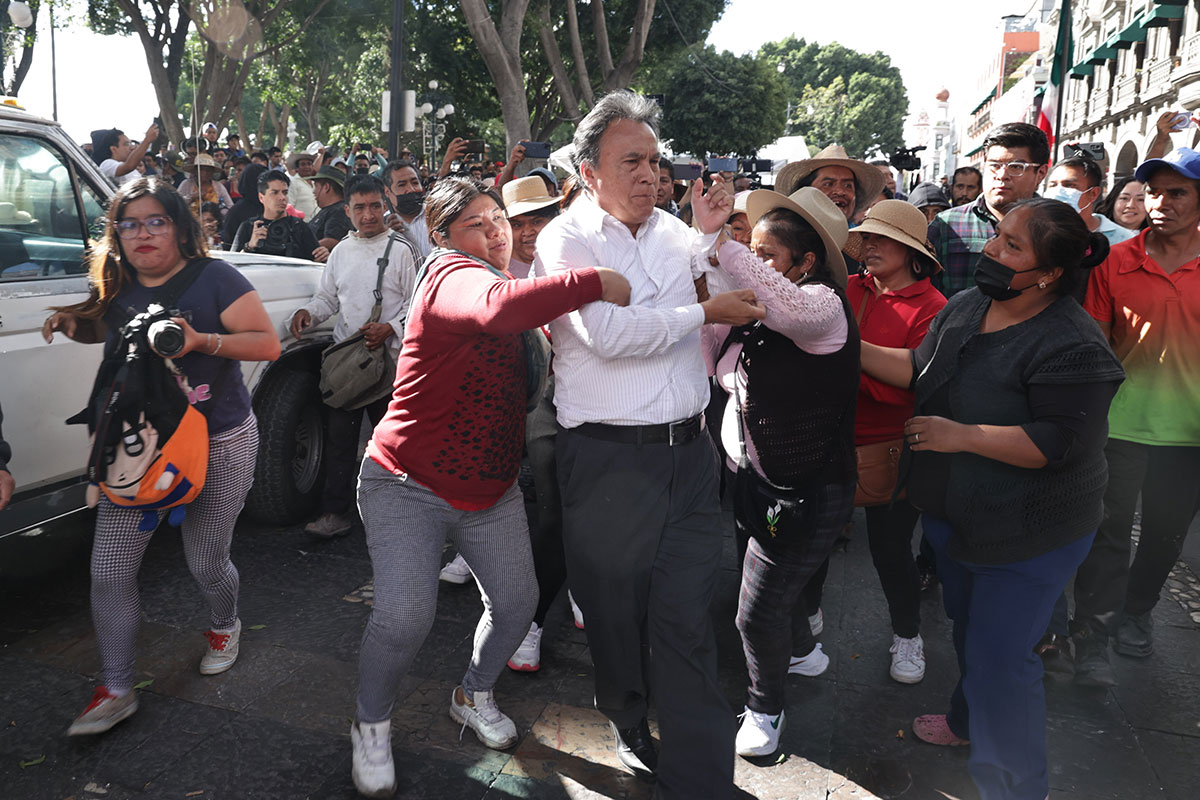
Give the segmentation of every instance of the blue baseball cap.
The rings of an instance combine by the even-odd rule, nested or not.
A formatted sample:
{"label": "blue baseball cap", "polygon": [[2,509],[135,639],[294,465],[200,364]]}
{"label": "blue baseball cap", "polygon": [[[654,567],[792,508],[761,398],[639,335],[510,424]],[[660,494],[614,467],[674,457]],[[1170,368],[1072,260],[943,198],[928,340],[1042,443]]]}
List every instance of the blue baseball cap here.
{"label": "blue baseball cap", "polygon": [[1138,166],[1135,172],[1135,179],[1140,182],[1145,182],[1150,175],[1161,166],[1169,167],[1185,177],[1194,180],[1200,180],[1200,153],[1190,148],[1181,147],[1162,158],[1148,160]]}

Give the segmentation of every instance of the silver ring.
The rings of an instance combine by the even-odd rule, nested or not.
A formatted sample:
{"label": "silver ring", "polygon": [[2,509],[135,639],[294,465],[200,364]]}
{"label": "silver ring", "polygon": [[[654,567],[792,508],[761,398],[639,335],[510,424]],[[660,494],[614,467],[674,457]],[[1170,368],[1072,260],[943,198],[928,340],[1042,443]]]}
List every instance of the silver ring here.
{"label": "silver ring", "polygon": [[914,443],[919,443],[919,433],[915,433],[917,434],[914,434]]}

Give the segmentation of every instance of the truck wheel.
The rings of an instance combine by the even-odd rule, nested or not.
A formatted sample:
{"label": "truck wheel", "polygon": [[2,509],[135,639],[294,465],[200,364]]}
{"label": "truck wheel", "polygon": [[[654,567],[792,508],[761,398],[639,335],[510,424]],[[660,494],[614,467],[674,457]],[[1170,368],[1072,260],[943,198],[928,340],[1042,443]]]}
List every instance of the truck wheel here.
{"label": "truck wheel", "polygon": [[317,376],[308,372],[287,370],[275,378],[254,401],[259,426],[260,440],[254,482],[246,502],[246,509],[252,518],[261,523],[275,525],[293,524],[311,516],[317,505],[324,476],[324,436],[323,405],[320,399]]}

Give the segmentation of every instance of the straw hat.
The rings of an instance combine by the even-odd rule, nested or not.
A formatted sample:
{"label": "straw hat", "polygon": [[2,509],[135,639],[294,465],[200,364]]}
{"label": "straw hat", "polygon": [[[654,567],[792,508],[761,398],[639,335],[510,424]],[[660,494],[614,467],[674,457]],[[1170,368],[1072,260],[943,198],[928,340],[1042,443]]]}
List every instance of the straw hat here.
{"label": "straw hat", "polygon": [[881,235],[905,245],[919,255],[931,261],[935,266],[934,274],[941,272],[943,268],[937,259],[933,248],[927,239],[928,224],[922,211],[904,200],[885,200],[876,204],[868,211],[862,224],[849,233],[850,245],[861,247],[861,234],[866,233]]}
{"label": "straw hat", "polygon": [[540,177],[536,176],[525,177],[507,182],[502,187],[502,194],[507,216],[511,218],[557,204],[561,198],[548,196],[545,183]]}
{"label": "straw hat", "polygon": [[849,169],[854,175],[857,184],[855,212],[860,211],[880,194],[884,186],[884,177],[881,171],[875,167],[857,159],[851,159],[841,145],[830,145],[822,150],[813,158],[787,163],[776,176],[775,191],[788,196],[798,188],[803,180],[821,168],[831,166],[839,166]]}
{"label": "straw hat", "polygon": [[826,248],[825,261],[836,283],[844,288],[848,278],[846,264],[841,251],[846,244],[849,232],[847,220],[839,208],[820,191],[811,187],[802,187],[787,197],[773,190],[753,190],[746,194],[745,209],[751,226],[755,226],[763,215],[777,208],[786,208],[796,213],[816,230]]}
{"label": "straw hat", "polygon": [[209,155],[205,153],[198,153],[193,160],[187,163],[186,170],[192,170],[198,167],[209,167],[214,169],[218,168],[214,159]]}
{"label": "straw hat", "polygon": [[296,151],[289,155],[286,162],[288,170],[294,172],[297,170],[297,165],[300,160],[309,160],[310,162],[315,160],[315,156],[305,151]]}

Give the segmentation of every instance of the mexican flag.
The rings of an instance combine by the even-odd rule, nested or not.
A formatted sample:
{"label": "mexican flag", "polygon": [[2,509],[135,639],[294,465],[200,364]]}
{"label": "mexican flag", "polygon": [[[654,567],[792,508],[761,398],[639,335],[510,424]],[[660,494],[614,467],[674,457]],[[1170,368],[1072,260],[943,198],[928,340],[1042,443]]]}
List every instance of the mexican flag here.
{"label": "mexican flag", "polygon": [[1072,57],[1072,26],[1071,3],[1067,0],[1063,0],[1059,14],[1058,31],[1049,80],[1045,87],[1036,125],[1046,134],[1052,153],[1054,148],[1057,129],[1061,119],[1060,108],[1064,100],[1063,93],[1063,86]]}

